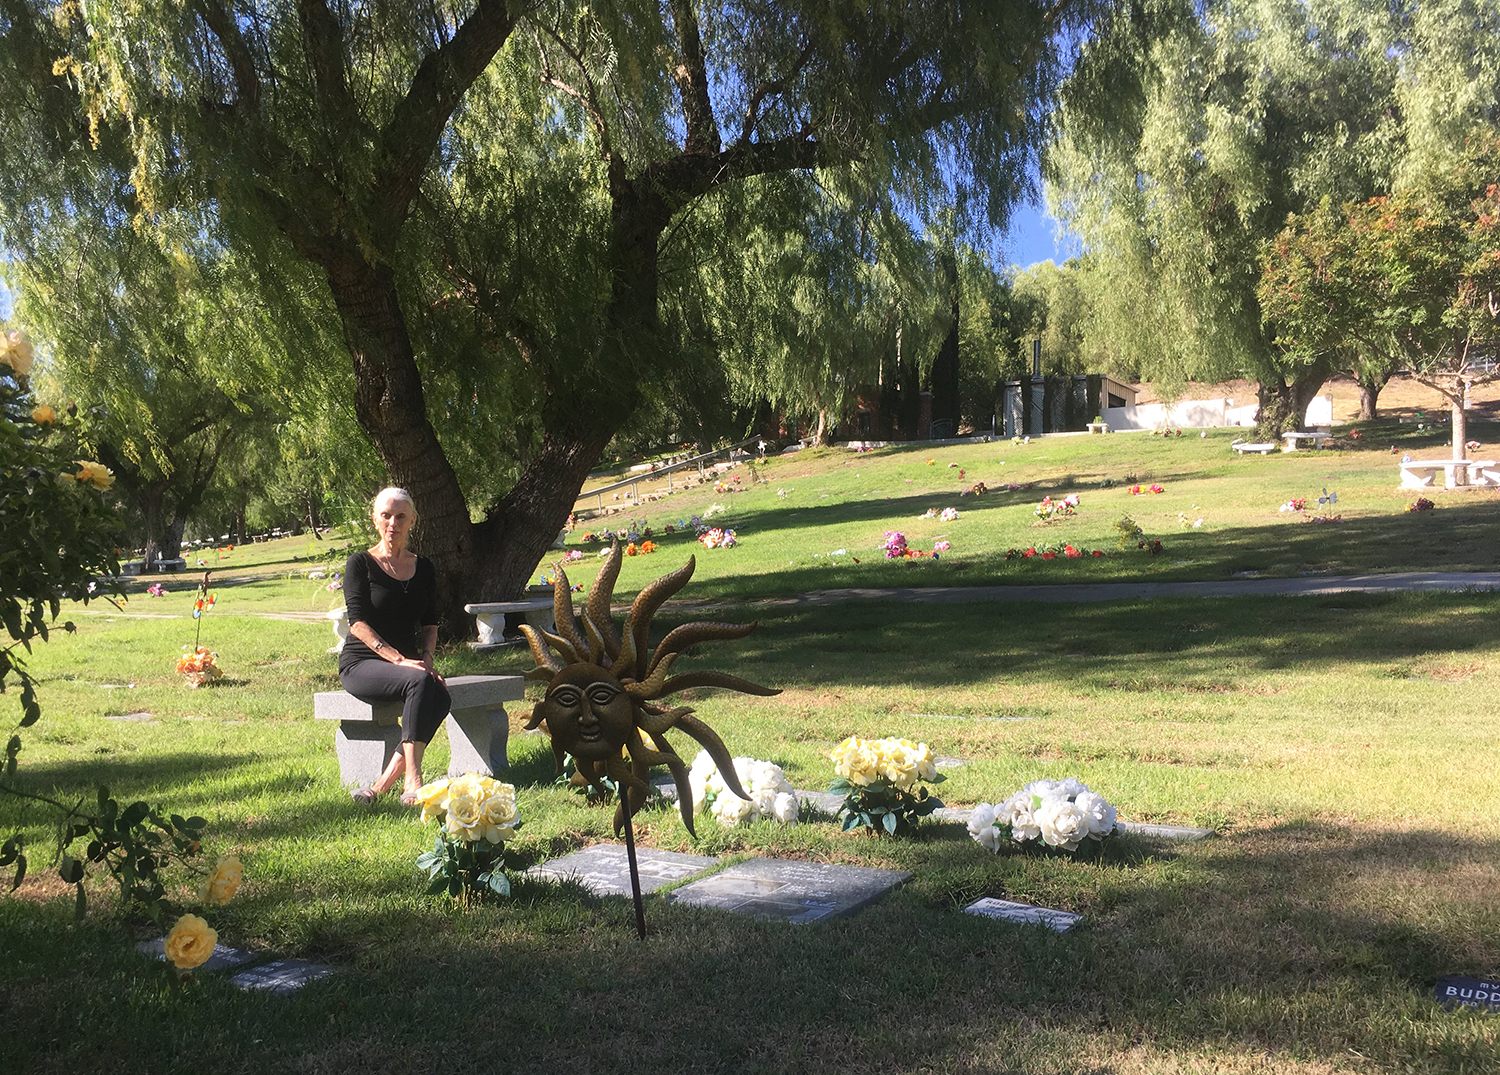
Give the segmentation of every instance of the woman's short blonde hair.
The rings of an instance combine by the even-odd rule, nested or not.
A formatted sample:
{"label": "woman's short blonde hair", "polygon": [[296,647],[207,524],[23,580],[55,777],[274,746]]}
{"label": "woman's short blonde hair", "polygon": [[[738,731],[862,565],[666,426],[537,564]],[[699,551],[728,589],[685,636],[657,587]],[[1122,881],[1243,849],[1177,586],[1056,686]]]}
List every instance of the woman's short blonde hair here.
{"label": "woman's short blonde hair", "polygon": [[409,491],[402,487],[388,486],[379,491],[372,500],[371,505],[372,516],[377,512],[382,501],[401,502],[409,506],[412,519],[414,523],[418,514],[414,500]]}

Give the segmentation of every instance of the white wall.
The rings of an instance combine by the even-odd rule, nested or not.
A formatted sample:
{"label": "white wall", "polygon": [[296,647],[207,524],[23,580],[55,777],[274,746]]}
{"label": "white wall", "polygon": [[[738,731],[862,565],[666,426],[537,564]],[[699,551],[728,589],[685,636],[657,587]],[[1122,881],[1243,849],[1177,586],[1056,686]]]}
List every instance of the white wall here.
{"label": "white wall", "polygon": [[[1170,405],[1155,403],[1104,409],[1102,416],[1112,430],[1172,428],[1200,428],[1254,425],[1258,404],[1236,405],[1232,399],[1182,400]],[[1331,398],[1319,395],[1308,405],[1305,425],[1315,427],[1331,426],[1332,408]]]}

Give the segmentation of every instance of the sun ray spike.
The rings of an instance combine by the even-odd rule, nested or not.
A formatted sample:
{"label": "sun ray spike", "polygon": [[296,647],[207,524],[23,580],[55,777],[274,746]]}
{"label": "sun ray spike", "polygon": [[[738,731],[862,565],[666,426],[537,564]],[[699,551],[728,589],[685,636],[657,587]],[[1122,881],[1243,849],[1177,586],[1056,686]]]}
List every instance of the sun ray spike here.
{"label": "sun ray spike", "polygon": [[780,689],[765,687],[726,673],[711,671],[699,671],[686,673],[668,680],[664,683],[661,690],[656,693],[655,698],[659,699],[686,689],[698,687],[718,687],[748,694],[765,697],[775,696],[781,693]]}
{"label": "sun ray spike", "polygon": [[519,629],[527,641],[532,654],[537,663],[537,671],[544,670],[551,673],[559,672],[563,666],[559,660],[553,655],[536,629],[528,625],[522,624]]}
{"label": "sun ray spike", "polygon": [[742,799],[753,801],[752,796],[742,787],[731,755],[719,736],[707,725],[692,715],[683,715],[678,724],[678,728],[686,734],[700,743],[714,761],[727,788]]}
{"label": "sun ray spike", "polygon": [[707,622],[683,624],[670,631],[658,644],[654,651],[651,664],[647,671],[648,677],[668,654],[680,653],[701,642],[743,638],[758,628],[758,620],[746,624],[739,624]]}
{"label": "sun ray spike", "polygon": [[569,580],[562,565],[554,565],[556,576],[553,586],[553,605],[554,621],[556,632],[570,644],[581,660],[589,652],[589,644],[579,631],[575,617]]}
{"label": "sun ray spike", "polygon": [[680,590],[691,578],[696,566],[696,557],[690,556],[686,564],[681,568],[652,582],[639,593],[633,603],[625,625],[626,643],[633,650],[634,667],[621,670],[637,679],[644,678],[644,666],[651,622],[654,615],[663,603]]}
{"label": "sun ray spike", "polygon": [[604,640],[606,656],[611,660],[619,656],[620,643],[611,615],[611,605],[614,587],[618,578],[622,562],[618,540],[612,542],[610,555],[591,589],[585,611],[586,623],[592,623]]}

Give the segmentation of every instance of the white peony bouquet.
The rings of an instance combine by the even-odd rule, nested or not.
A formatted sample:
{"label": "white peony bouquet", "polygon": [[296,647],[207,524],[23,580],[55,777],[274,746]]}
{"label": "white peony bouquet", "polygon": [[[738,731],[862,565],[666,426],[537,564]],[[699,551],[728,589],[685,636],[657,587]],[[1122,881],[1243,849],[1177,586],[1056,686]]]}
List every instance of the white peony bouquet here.
{"label": "white peony bouquet", "polygon": [[781,767],[771,762],[745,757],[734,757],[735,771],[743,788],[753,796],[748,801],[728,790],[716,765],[706,751],[700,751],[689,770],[689,785],[695,801],[708,810],[720,824],[731,826],[766,818],[785,823],[796,823],[799,815],[799,802],[792,786]]}
{"label": "white peony bouquet", "polygon": [[1070,777],[1062,781],[1041,780],[1031,783],[1001,803],[980,803],[971,814],[967,829],[973,839],[988,850],[998,853],[1004,846],[1015,845],[1070,852],[1075,852],[1087,841],[1101,842],[1116,832],[1117,815],[1115,807],[1076,778]]}

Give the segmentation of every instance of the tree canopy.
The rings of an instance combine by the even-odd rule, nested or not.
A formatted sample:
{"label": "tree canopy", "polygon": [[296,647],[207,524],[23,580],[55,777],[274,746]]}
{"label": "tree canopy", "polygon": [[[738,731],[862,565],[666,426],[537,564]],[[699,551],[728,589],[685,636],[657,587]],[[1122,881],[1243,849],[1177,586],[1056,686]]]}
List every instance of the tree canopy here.
{"label": "tree canopy", "polygon": [[[1018,191],[1056,73],[1056,37],[1093,14],[1090,4],[929,0],[618,3],[600,7],[568,2],[342,5],[306,0],[292,8],[249,0],[151,0],[80,5],[4,0],[10,30],[0,44],[0,123],[8,143],[34,148],[29,162],[62,161],[49,175],[12,174],[0,187],[5,239],[22,249],[26,214],[94,184],[93,163],[105,158],[131,177],[121,209],[144,234],[167,236],[190,225],[261,268],[282,326],[308,326],[311,342],[337,325],[356,416],[392,479],[414,491],[424,519],[418,546],[435,560],[448,607],[517,590],[562,522],[587,471],[644,398],[700,364],[706,349],[674,345],[692,337],[694,302],[669,298],[680,279],[672,259],[690,252],[723,259],[750,222],[772,218],[790,186],[769,181],[793,173],[875,192],[918,216],[962,193],[978,219],[1001,220]],[[311,365],[329,360],[315,345],[294,353]],[[732,311],[732,294],[704,298]]]}

